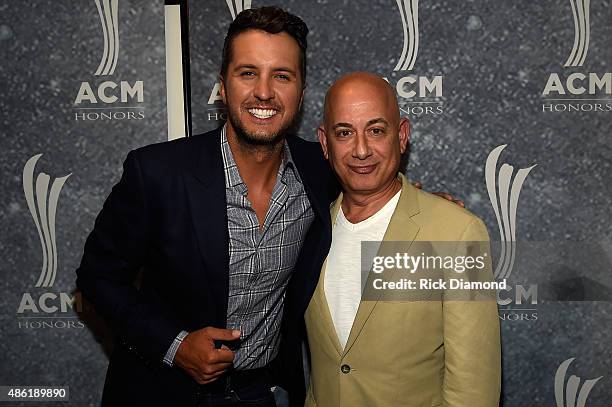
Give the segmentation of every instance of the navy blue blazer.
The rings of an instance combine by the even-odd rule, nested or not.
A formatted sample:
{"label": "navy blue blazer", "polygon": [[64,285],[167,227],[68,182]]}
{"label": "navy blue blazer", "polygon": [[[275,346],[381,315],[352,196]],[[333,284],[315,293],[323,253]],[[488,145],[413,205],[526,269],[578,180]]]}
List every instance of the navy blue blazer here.
{"label": "navy blue blazer", "polygon": [[[122,178],[113,188],[102,209],[86,242],[81,263],[77,271],[77,285],[85,297],[110,325],[117,337],[117,344],[110,358],[102,405],[194,405],[202,387],[179,368],[169,368],[161,361],[180,330],[193,331],[207,326],[226,327],[229,255],[224,173],[220,145],[220,129],[198,136],[146,146],[130,152],[125,160]],[[301,348],[304,313],[318,280],[320,270],[331,243],[329,204],[337,195],[337,185],[318,143],[308,142],[292,135],[286,139],[316,216],[308,232],[287,289],[284,311],[279,355],[272,364],[279,385],[288,391],[292,405],[302,405],[305,395]],[[141,271],[138,288],[134,280]]]}

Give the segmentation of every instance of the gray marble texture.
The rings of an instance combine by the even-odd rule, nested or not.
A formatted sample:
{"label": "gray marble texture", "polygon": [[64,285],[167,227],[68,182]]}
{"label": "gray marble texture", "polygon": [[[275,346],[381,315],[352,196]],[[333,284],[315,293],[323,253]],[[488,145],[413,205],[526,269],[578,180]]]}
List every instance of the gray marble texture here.
{"label": "gray marble texture", "polygon": [[[568,358],[576,358],[567,372],[585,380],[603,376],[588,396],[587,407],[608,406],[612,379],[610,282],[612,257],[612,228],[610,220],[612,185],[608,180],[612,158],[611,126],[612,112],[542,112],[542,92],[550,73],[557,72],[564,77],[573,72],[603,74],[612,71],[612,5],[609,0],[591,1],[590,47],[583,67],[563,68],[573,43],[574,29],[570,1],[482,1],[421,0],[419,4],[420,48],[412,71],[393,72],[402,48],[402,25],[396,1],[307,1],[287,0],[264,3],[278,4],[303,17],[311,29],[308,54],[309,76],[300,136],[313,141],[326,88],[343,72],[358,70],[374,71],[394,83],[403,76],[443,76],[443,96],[424,100],[441,102],[443,115],[410,115],[413,127],[407,175],[423,182],[427,190],[444,190],[464,199],[469,209],[485,220],[493,241],[499,240],[495,216],[488,198],[484,175],[485,160],[492,149],[501,144],[508,144],[500,159],[518,169],[537,164],[527,178],[520,196],[516,228],[517,240],[528,247],[533,242],[546,242],[546,255],[539,259],[519,244],[518,256],[525,255],[512,271],[513,284],[538,284],[541,293],[536,320],[502,321],[503,361],[503,407],[555,406],[554,379],[557,366]],[[64,320],[83,323],[83,328],[20,329],[17,309],[24,293],[74,292],[74,275],[86,237],[103,202],[121,173],[121,163],[130,149],[166,139],[165,80],[163,2],[124,0],[119,1],[120,52],[116,71],[108,80],[144,81],[145,120],[74,121],[74,100],[81,82],[101,83],[94,75],[102,53],[102,33],[94,1],[15,2],[0,0],[0,132],[3,147],[0,156],[0,241],[2,289],[0,300],[0,385],[70,385],[71,401],[60,405],[94,406],[99,404],[111,334],[92,311],[43,314],[59,324]],[[208,117],[222,106],[206,104],[217,77],[223,38],[231,17],[225,0],[191,2],[191,76],[194,133],[203,132],[220,125]],[[43,153],[35,169],[56,178],[72,173],[60,193],[56,221],[58,276],[53,288],[34,288],[42,263],[41,244],[24,197],[21,173],[28,158]],[[414,101],[400,98],[401,107],[415,106]],[[265,4],[254,0],[253,7]]]}
{"label": "gray marble texture", "polygon": [[[0,310],[0,385],[53,385],[70,386],[70,400],[57,405],[84,406],[99,405],[106,370],[110,333],[91,311],[83,312],[79,318],[72,312],[17,314],[23,293],[31,293],[36,300],[42,293],[72,293],[75,288],[75,270],[79,264],[84,242],[102,205],[112,186],[120,178],[122,162],[130,149],[167,139],[164,20],[164,3],[160,1],[134,0],[119,1],[118,16],[119,52],[115,72],[108,76],[93,76],[102,56],[103,44],[102,28],[94,0],[70,1],[16,1],[1,0],[0,6],[0,133],[2,144],[0,159],[0,250],[3,260],[0,266],[1,283]],[[55,284],[49,288],[36,288],[35,283],[41,271],[42,256],[41,244],[24,196],[22,173],[26,160],[37,154],[43,154],[36,166],[35,175],[43,171],[54,179],[71,173],[59,196],[56,218],[56,231],[58,268]],[[90,82],[95,92],[99,83],[143,80],[144,100],[138,105],[145,115],[143,120],[77,121],[73,104],[82,81]],[[53,321],[59,328],[19,328],[27,321]],[[106,106],[105,112],[128,112],[123,107],[133,105],[121,102]],[[66,322],[74,323],[78,328],[64,328]],[[47,401],[39,405],[54,405]]]}

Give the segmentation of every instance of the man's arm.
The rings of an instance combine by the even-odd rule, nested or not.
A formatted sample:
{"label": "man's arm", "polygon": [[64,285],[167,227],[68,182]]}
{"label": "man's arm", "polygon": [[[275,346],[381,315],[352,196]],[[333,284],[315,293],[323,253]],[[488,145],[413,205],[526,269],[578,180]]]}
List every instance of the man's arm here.
{"label": "man's arm", "polygon": [[122,178],[114,187],[96,220],[94,228],[86,241],[83,258],[77,272],[77,286],[96,309],[110,324],[125,345],[145,362],[155,365],[163,364],[180,366],[199,383],[212,382],[231,365],[235,353],[226,348],[216,349],[215,340],[229,341],[236,340],[240,335],[240,331],[208,327],[189,333],[184,330],[159,302],[136,289],[134,282],[137,273],[144,264],[149,245],[151,215],[148,209],[144,180],[136,152],[130,152],[125,160]]}
{"label": "man's arm", "polygon": [[174,339],[182,328],[173,319],[156,301],[137,289],[134,284],[136,275],[144,263],[149,245],[150,214],[148,210],[144,183],[137,152],[129,153],[124,163],[122,179],[113,188],[96,220],[94,227],[86,242],[80,266],[77,270],[77,286],[100,314],[104,317],[128,348],[135,352],[142,358],[151,362],[161,362]]}
{"label": "man's arm", "polygon": [[[443,389],[443,407],[498,407],[501,384],[501,357],[500,330],[497,306],[495,299],[480,300],[462,301],[451,300],[445,301],[443,307],[444,329],[445,371]],[[489,237],[484,223],[480,219],[475,219],[467,225],[460,240],[466,242],[484,242],[489,254],[485,261],[485,269],[477,273],[488,273],[482,280],[493,281],[489,243]]]}

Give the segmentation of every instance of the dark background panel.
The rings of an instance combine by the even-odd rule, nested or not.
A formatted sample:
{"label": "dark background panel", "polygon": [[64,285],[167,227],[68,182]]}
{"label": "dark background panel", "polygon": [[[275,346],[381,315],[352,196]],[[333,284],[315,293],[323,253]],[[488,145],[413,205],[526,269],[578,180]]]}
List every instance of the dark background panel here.
{"label": "dark background panel", "polygon": [[[83,245],[103,202],[120,175],[122,162],[131,149],[167,139],[164,21],[164,1],[122,0],[117,3],[119,44],[116,69],[107,75],[94,75],[103,55],[104,37],[95,0],[71,1],[58,0],[51,2],[25,1],[0,1],[0,135],[1,139],[0,176],[0,240],[2,292],[0,299],[0,385],[45,385],[70,386],[70,401],[59,405],[98,406],[104,381],[111,336],[105,326],[85,304],[82,312],[77,314],[71,309],[44,312],[38,300],[45,295],[75,295],[75,271],[80,261]],[[59,195],[55,220],[57,272],[55,283],[49,287],[35,287],[43,260],[41,242],[25,199],[22,175],[27,159],[42,153],[35,167],[34,178],[44,172],[50,176],[50,184],[57,178],[70,174]],[[121,81],[134,85],[138,80],[143,82],[143,97],[140,103],[137,98],[121,102]],[[98,103],[74,104],[82,82],[89,82]],[[106,89],[107,95],[116,95],[120,100],[105,104],[97,95],[98,85],[111,81],[118,87]],[[33,298],[36,312],[31,308],[19,314],[19,307],[26,292]],[[51,298],[45,303],[50,307],[61,305],[59,299]]]}

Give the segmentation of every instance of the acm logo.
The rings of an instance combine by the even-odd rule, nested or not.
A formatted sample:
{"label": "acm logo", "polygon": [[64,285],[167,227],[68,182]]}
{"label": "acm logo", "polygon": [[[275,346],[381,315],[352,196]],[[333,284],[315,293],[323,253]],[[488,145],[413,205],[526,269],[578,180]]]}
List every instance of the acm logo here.
{"label": "acm logo", "polygon": [[582,384],[580,383],[581,379],[573,374],[567,380],[567,372],[570,365],[574,360],[576,358],[570,358],[561,363],[558,368],[555,375],[554,386],[556,405],[556,407],[585,407],[589,394],[595,385],[603,376],[597,377],[599,378],[585,380]]}
{"label": "acm logo", "polygon": [[119,60],[120,50],[119,21],[119,0],[94,0],[101,27],[102,40],[101,59],[93,75],[97,79],[90,81],[82,81],[73,102],[74,114],[74,119],[78,121],[107,120],[144,120],[144,84],[142,80],[131,81],[112,79]]}
{"label": "acm logo", "polygon": [[[519,197],[525,180],[531,171],[537,164],[516,171],[512,165],[504,163],[498,166],[499,157],[507,145],[496,146],[488,155],[485,166],[485,176],[488,195],[497,221],[501,247],[500,254],[494,274],[496,279],[504,280],[509,278],[514,266],[517,252],[516,227],[516,218],[518,210]],[[524,301],[536,306],[538,300],[537,285],[533,284],[526,286],[518,284],[497,292],[497,301],[500,306],[508,306],[512,304],[522,305]],[[513,321],[522,320],[537,320],[537,309],[522,309],[518,312],[510,308],[500,308],[500,319]],[[502,291],[510,292],[514,290],[514,298]]]}
{"label": "acm logo", "polygon": [[[74,295],[64,292],[58,292],[52,289],[56,281],[58,266],[58,246],[56,236],[56,218],[59,198],[63,187],[71,174],[53,179],[47,174],[43,172],[35,173],[35,166],[43,154],[37,154],[28,159],[24,167],[22,176],[25,199],[40,241],[42,262],[40,273],[34,285],[34,291],[23,293],[17,310],[20,328],[82,328],[83,324],[79,321],[63,320],[70,317],[62,316],[75,311],[82,312],[82,303],[80,292]],[[45,318],[40,321],[36,318]]]}
{"label": "acm logo", "polygon": [[252,0],[226,0],[226,2],[232,17],[232,19],[235,19],[238,14],[244,10],[250,9],[252,4]]}
{"label": "acm logo", "polygon": [[397,0],[398,7],[402,23],[403,31],[403,45],[402,52],[394,69],[394,71],[399,71],[412,70],[415,64],[419,46],[420,38],[419,27],[418,10],[419,0],[405,1]]}
{"label": "acm logo", "polygon": [[609,103],[609,97],[612,93],[612,73],[584,72],[575,68],[583,68],[591,45],[591,0],[570,0],[571,12],[573,18],[574,34],[573,41],[569,55],[563,65],[565,69],[559,73],[555,72],[550,73],[542,93],[543,98],[547,101],[542,104],[542,112],[608,112],[612,111],[612,103]]}
{"label": "acm logo", "polygon": [[566,67],[575,67],[577,66],[582,67],[586,58],[588,52],[590,41],[590,0],[570,0],[574,24],[574,43],[570,54],[564,65]]}
{"label": "acm logo", "polygon": [[[443,102],[436,99],[443,97],[443,75],[428,76],[410,75],[401,76],[392,83],[389,79],[385,78],[395,88],[400,101],[400,109],[403,113],[418,116],[424,114],[438,115],[443,113]],[[419,0],[396,0],[403,30],[403,44],[401,53],[393,70],[402,74],[413,70],[416,63],[421,42],[419,23]]]}
{"label": "acm logo", "polygon": [[113,74],[117,64],[119,53],[118,11],[118,0],[103,0],[101,3],[100,0],[95,0],[96,5],[102,28],[103,34],[103,51],[100,63],[94,75],[96,76],[103,75],[111,75]]}

